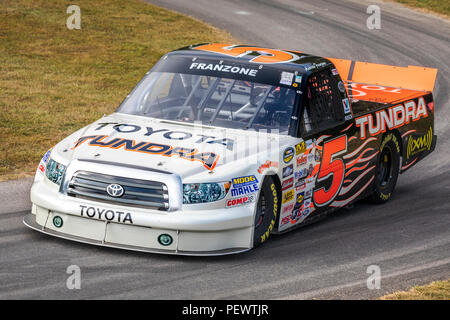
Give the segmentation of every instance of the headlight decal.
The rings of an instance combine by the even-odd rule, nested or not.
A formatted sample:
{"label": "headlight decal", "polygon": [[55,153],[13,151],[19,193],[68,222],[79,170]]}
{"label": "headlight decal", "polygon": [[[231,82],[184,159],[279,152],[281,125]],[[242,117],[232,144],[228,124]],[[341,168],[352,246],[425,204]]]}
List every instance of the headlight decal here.
{"label": "headlight decal", "polygon": [[58,185],[60,185],[62,180],[63,175],[67,167],[57,162],[50,158],[47,165],[45,172],[46,175],[49,180],[57,184]]}
{"label": "headlight decal", "polygon": [[223,199],[227,194],[230,187],[230,182],[223,182],[221,183],[203,183],[183,184],[183,203],[186,204],[205,203],[217,201]]}

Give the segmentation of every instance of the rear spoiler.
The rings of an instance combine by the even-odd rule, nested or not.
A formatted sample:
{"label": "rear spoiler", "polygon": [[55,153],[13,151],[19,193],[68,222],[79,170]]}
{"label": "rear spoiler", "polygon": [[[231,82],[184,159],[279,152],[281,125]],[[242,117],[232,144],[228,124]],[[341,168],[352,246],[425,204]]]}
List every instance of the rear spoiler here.
{"label": "rear spoiler", "polygon": [[344,81],[351,82],[373,85],[406,89],[420,91],[431,92],[433,91],[438,70],[434,68],[428,68],[415,66],[401,67],[356,61],[330,58],[326,58],[333,62]]}

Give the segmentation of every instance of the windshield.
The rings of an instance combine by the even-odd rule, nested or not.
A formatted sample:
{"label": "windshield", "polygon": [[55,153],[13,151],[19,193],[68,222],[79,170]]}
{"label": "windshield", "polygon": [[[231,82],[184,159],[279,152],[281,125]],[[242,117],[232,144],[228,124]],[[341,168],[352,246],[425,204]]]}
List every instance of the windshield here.
{"label": "windshield", "polygon": [[294,90],[286,87],[252,82],[236,79],[194,74],[171,72],[150,72],[144,78],[120,106],[117,112],[151,117],[161,119],[208,125],[245,130],[251,128],[256,129],[279,130],[279,134],[288,134],[296,94]]}

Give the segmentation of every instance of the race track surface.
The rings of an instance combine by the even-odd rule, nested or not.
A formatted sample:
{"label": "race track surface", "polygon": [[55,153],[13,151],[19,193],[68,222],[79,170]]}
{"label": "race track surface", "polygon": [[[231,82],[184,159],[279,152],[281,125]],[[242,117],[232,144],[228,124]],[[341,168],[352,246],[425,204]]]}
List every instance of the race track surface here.
{"label": "race track surface", "polygon": [[[31,207],[27,196],[31,179],[0,183],[0,299],[23,298],[76,298],[218,299],[300,299],[305,298],[358,299],[373,298],[395,290],[450,277],[450,200],[449,95],[450,22],[440,18],[401,7],[393,3],[332,0],[252,0],[248,1],[232,0],[157,0],[149,2],[187,14],[227,30],[243,43],[298,50],[319,55],[398,65],[417,65],[439,68],[439,73],[435,90],[437,147],[434,153],[400,178],[392,200],[381,207],[359,202],[350,210],[342,210],[321,222],[281,236],[275,236],[260,248],[240,255],[204,258],[168,256],[130,252],[81,244],[47,236],[26,228],[22,223],[23,216]],[[382,10],[381,30],[366,29],[367,9],[368,4],[378,4]],[[68,290],[66,286],[68,265],[78,265],[81,269],[81,290]],[[367,268],[370,264],[381,267],[381,289],[369,290],[366,285]]]}

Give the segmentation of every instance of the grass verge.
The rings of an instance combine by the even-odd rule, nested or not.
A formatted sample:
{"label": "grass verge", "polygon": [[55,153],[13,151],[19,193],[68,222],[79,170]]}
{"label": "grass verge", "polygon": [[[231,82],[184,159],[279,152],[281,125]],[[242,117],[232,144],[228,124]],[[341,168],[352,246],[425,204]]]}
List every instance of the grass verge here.
{"label": "grass verge", "polygon": [[446,280],[444,281],[437,281],[425,286],[416,286],[412,288],[408,291],[401,291],[386,295],[379,299],[386,300],[450,300],[450,280]]}
{"label": "grass verge", "polygon": [[81,30],[69,30],[66,26],[66,20],[71,14],[65,13],[72,1],[56,0],[1,0],[0,8],[0,181],[28,176],[33,174],[42,155],[57,142],[74,131],[99,118],[105,113],[112,113],[134,86],[161,56],[171,50],[191,44],[205,42],[234,42],[230,35],[194,19],[150,5],[139,0],[85,0],[79,3],[81,14]]}
{"label": "grass verge", "polygon": [[403,4],[413,7],[415,7],[429,11],[435,12],[444,15],[448,17],[450,16],[450,1],[446,0],[394,0],[396,1]]}

